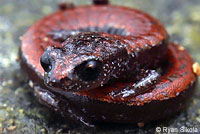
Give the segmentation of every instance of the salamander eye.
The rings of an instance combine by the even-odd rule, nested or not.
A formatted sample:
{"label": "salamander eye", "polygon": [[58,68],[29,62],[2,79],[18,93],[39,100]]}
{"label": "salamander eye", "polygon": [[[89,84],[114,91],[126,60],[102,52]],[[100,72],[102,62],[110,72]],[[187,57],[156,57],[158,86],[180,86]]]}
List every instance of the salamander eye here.
{"label": "salamander eye", "polygon": [[75,69],[78,75],[82,80],[87,81],[92,81],[97,79],[100,74],[102,70],[102,63],[99,61],[95,60],[92,60],[84,62],[83,63],[76,67],[76,69]]}
{"label": "salamander eye", "polygon": [[49,58],[47,53],[45,52],[44,52],[40,59],[41,66],[42,66],[45,72],[50,72],[52,68],[52,66]]}

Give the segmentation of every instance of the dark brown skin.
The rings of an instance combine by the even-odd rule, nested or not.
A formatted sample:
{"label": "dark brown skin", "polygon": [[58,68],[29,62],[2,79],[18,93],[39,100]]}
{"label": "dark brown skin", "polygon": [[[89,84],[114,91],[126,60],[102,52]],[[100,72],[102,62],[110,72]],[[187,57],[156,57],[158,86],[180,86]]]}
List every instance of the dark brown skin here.
{"label": "dark brown skin", "polygon": [[[83,124],[90,127],[94,127],[93,122],[110,122],[127,123],[148,122],[152,120],[157,120],[171,115],[181,110],[192,92],[196,78],[192,70],[193,61],[188,53],[184,50],[180,49],[180,46],[172,43],[168,43],[168,36],[163,26],[159,21],[147,14],[137,10],[119,6],[107,5],[109,1],[94,1],[94,5],[75,8],[74,6],[60,5],[60,10],[42,19],[35,24],[27,31],[23,37],[20,53],[21,65],[23,69],[34,83],[35,92],[41,102],[59,112],[66,118],[79,121]],[[145,111],[150,111],[147,115]]]}

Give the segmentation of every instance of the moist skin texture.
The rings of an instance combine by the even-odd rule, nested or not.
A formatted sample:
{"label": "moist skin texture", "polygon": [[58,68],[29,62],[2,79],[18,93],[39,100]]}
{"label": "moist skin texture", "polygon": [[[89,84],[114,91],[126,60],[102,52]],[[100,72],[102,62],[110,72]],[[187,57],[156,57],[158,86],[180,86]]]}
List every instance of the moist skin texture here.
{"label": "moist skin texture", "polygon": [[191,96],[196,79],[196,77],[192,70],[193,61],[188,53],[178,45],[173,43],[168,43],[168,37],[164,28],[160,22],[146,13],[137,10],[119,6],[107,5],[108,2],[93,2],[98,5],[77,7],[64,5],[60,5],[60,9],[54,13],[45,17],[37,22],[24,34],[20,51],[20,61],[22,69],[25,71],[31,81],[33,81],[35,94],[41,102],[59,113],[64,117],[82,124],[89,127],[94,127],[94,122],[132,123],[147,122],[165,118],[179,111],[185,107],[186,100]]}

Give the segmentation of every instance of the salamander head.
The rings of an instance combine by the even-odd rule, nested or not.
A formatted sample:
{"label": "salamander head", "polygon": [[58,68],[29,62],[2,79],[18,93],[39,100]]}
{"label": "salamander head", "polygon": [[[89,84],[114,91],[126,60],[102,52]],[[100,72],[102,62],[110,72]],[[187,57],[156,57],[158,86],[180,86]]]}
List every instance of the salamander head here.
{"label": "salamander head", "polygon": [[104,37],[100,34],[91,32],[89,33],[81,33],[77,35],[67,38],[63,43],[61,48],[52,47],[48,47],[43,54],[41,58],[41,64],[45,72],[45,83],[47,86],[64,89],[64,90],[69,91],[87,90],[95,88],[105,84],[112,76],[114,72],[119,61],[115,61],[116,57],[119,56],[120,51],[124,50],[120,42],[112,39],[108,37]]}

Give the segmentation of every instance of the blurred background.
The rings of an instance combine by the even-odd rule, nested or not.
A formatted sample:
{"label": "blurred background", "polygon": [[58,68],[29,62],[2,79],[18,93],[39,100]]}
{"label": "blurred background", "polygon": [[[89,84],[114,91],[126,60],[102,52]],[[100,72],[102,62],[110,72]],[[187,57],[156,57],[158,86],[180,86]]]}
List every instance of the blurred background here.
{"label": "blurred background", "polygon": [[[6,0],[0,0],[0,134],[23,134],[21,133],[30,134],[43,134],[82,133],[90,133],[75,127],[71,128],[60,118],[59,118],[51,111],[38,103],[34,97],[32,92],[25,81],[22,74],[21,74],[19,65],[17,61],[18,57],[18,51],[20,44],[20,36],[35,22],[44,16],[54,12],[57,8],[58,3],[63,2],[63,0]],[[112,4],[127,6],[139,9],[149,13],[161,21],[165,26],[170,36],[170,40],[181,44],[187,49],[196,61],[200,62],[200,0],[111,0]],[[128,125],[100,127],[96,133],[114,134],[123,133],[136,133],[140,134],[147,133],[155,133],[158,126],[161,127],[179,128],[183,126],[188,127],[195,127],[200,129],[200,87],[198,84],[197,91],[191,101],[187,110],[182,112],[168,120],[164,121],[150,123],[141,128],[133,125]],[[92,4],[90,0],[66,0],[66,2],[72,2],[76,5]]]}

